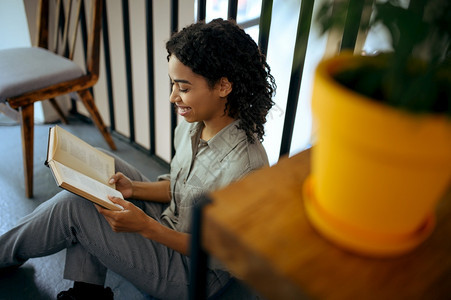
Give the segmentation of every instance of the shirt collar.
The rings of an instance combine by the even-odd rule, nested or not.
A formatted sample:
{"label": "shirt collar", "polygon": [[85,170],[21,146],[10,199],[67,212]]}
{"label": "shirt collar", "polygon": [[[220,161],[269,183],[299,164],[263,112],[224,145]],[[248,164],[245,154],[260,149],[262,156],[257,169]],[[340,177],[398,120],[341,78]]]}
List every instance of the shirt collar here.
{"label": "shirt collar", "polygon": [[[219,161],[223,160],[225,156],[241,142],[247,138],[244,130],[242,130],[237,128],[241,120],[235,120],[230,124],[225,127],[206,143],[208,146],[217,152],[217,157]],[[190,131],[190,134],[193,152],[193,156],[197,152],[197,148],[199,143],[201,132],[204,125],[202,122],[198,122]]]}

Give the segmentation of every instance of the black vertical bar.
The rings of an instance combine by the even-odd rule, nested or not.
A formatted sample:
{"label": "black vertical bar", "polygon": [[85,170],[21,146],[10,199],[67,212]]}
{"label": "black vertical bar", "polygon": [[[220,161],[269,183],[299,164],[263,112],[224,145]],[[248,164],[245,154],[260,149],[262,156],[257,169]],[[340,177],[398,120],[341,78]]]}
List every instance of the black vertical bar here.
{"label": "black vertical bar", "polygon": [[[57,20],[57,24],[58,24],[55,28],[56,30],[54,34],[55,34],[56,43],[55,45],[55,49],[50,49],[55,52],[59,52],[58,49],[59,40],[60,33],[64,27],[65,18],[64,13],[64,6],[61,2],[60,4],[59,11],[58,11],[56,16]],[[48,43],[47,48],[50,48],[52,43],[49,39]]]}
{"label": "black vertical bar", "polygon": [[[80,24],[82,41],[83,49],[84,59],[87,60],[87,27],[85,9],[83,0],[78,0],[81,1],[80,14],[79,18],[80,20]],[[76,99],[72,97],[70,97],[71,102],[71,106],[70,113],[73,114],[77,114],[78,112],[76,103]],[[67,49],[67,53],[69,53],[70,46],[68,40]],[[89,89],[92,95],[94,95],[92,87]],[[78,28],[73,29],[78,31]]]}
{"label": "black vertical bar", "polygon": [[126,70],[127,89],[128,101],[129,124],[130,130],[130,136],[129,138],[130,142],[135,142],[134,114],[134,108],[132,78],[132,69],[130,47],[130,34],[129,11],[129,0],[122,0],[123,23],[124,39],[125,60]]}
{"label": "black vertical bar", "polygon": [[288,154],[290,150],[293,132],[298,101],[302,75],[304,67],[308,41],[310,30],[314,1],[315,0],[302,0],[299,18],[295,45],[293,61],[289,87],[289,88],[283,132],[280,152],[280,156]]}
{"label": "black vertical bar", "polygon": [[[179,4],[178,0],[171,0],[171,30],[170,34],[176,33],[178,30],[179,24],[178,26]],[[174,140],[175,129],[177,125],[177,115],[173,104],[169,104],[171,105],[170,109],[171,135],[171,157],[173,157],[175,153]],[[172,89],[170,84],[170,92],[172,92]]]}
{"label": "black vertical bar", "polygon": [[[87,22],[85,10],[85,1],[83,0],[78,0],[81,1],[80,14],[80,20],[81,34],[84,52],[84,58],[86,62],[88,54],[87,51],[88,35]],[[94,94],[93,87],[90,87],[89,90],[94,97]]]}
{"label": "black vertical bar", "polygon": [[[70,47],[69,42],[69,38],[68,38],[64,41],[62,37],[62,43],[65,43],[65,45],[62,45],[63,49],[64,49],[64,53],[62,53],[63,56],[67,58],[69,57],[69,51]],[[66,22],[66,18],[70,18],[70,16],[66,16],[65,13],[66,9],[64,7],[64,1],[61,1],[61,6],[62,8],[61,13],[63,14],[63,18],[64,22]],[[63,36],[64,38],[64,31],[65,27],[64,24],[62,28]],[[73,3],[67,3],[67,5],[71,5]],[[69,15],[71,14],[69,9]],[[69,20],[70,22],[70,19]],[[70,26],[70,23],[69,24]]]}
{"label": "black vertical bar", "polygon": [[349,0],[348,11],[344,28],[342,41],[340,51],[347,49],[354,50],[360,26],[365,1],[359,0]]}
{"label": "black vertical bar", "polygon": [[104,52],[106,80],[108,100],[109,109],[110,125],[111,130],[114,131],[115,129],[115,120],[114,99],[112,87],[111,64],[109,40],[108,18],[106,6],[108,1],[105,1],[102,10],[102,29]]}
{"label": "black vertical bar", "polygon": [[179,1],[177,0],[171,0],[171,22],[170,27],[171,25],[171,30],[170,34],[171,36],[178,31],[178,18],[179,12],[178,14],[179,8]]}
{"label": "black vertical bar", "polygon": [[80,14],[80,18],[81,34],[83,45],[84,53],[84,57],[86,61],[87,58],[87,41],[88,37],[87,30],[87,23],[85,9],[85,4],[84,6],[85,1],[81,0]]}
{"label": "black vertical bar", "polygon": [[237,12],[238,4],[238,0],[229,0],[228,3],[228,17],[227,17],[230,21],[230,19],[235,20],[237,19]]}
{"label": "black vertical bar", "polygon": [[155,106],[154,83],[154,55],[153,48],[154,50],[153,35],[153,1],[145,1],[146,9],[146,27],[147,49],[147,58],[148,88],[148,95],[149,117],[149,122],[150,144],[149,155],[155,155]]}
{"label": "black vertical bar", "polygon": [[206,299],[206,279],[208,260],[208,254],[202,249],[202,212],[205,206],[212,202],[206,195],[201,198],[193,209],[192,216],[192,233],[190,245],[190,257],[191,267],[189,291],[189,300],[197,300]]}
{"label": "black vertical bar", "polygon": [[206,18],[206,0],[198,0],[197,5],[198,5],[197,10],[197,21],[204,21]]}
{"label": "black vertical bar", "polygon": [[259,31],[258,44],[261,51],[265,56],[267,55],[267,51],[268,45],[269,35],[271,24],[272,12],[273,0],[263,0],[262,2],[260,20],[259,27]]}

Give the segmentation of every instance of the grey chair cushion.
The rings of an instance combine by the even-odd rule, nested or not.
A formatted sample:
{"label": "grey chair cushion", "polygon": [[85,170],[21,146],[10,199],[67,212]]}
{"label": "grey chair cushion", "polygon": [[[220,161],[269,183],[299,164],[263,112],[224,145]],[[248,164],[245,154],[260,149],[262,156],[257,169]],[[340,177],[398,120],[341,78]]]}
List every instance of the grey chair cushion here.
{"label": "grey chair cushion", "polygon": [[42,48],[32,47],[26,48],[16,48],[0,50],[0,102],[4,102],[8,98],[23,94],[23,93],[39,89],[58,83],[69,80],[78,78],[85,73],[77,64],[70,60]]}

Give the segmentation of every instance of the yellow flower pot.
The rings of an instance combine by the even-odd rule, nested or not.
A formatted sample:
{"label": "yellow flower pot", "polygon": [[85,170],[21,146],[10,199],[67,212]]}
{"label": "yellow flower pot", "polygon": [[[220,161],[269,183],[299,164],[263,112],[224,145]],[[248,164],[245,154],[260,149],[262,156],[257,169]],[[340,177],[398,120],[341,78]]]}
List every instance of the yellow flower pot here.
{"label": "yellow flower pot", "polygon": [[434,226],[434,211],[437,203],[451,184],[451,120],[445,116],[431,115],[414,115],[388,106],[365,97],[352,91],[337,83],[331,75],[339,70],[366,58],[345,54],[321,62],[316,71],[313,92],[312,108],[317,135],[317,141],[312,152],[312,174],[304,186],[306,212],[312,224],[321,234],[340,245],[359,253],[374,256],[389,256],[402,254],[414,248],[427,238]]}

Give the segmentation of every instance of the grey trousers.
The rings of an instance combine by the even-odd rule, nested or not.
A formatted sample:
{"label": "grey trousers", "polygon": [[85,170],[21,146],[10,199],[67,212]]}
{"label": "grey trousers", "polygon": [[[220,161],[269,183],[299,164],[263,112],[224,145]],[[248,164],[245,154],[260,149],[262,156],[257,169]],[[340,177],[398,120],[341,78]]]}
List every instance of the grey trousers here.
{"label": "grey trousers", "polygon": [[[92,203],[66,191],[62,191],[36,208],[34,212],[20,220],[19,224],[0,237],[0,268],[24,263],[29,258],[46,256],[67,248],[64,278],[71,280],[103,285],[105,281],[108,268],[124,277],[140,289],[155,297],[163,299],[188,299],[190,264],[189,258],[165,246],[134,233],[117,233],[113,232],[103,216],[99,214]],[[219,271],[209,271],[208,278],[208,294],[213,295],[228,283],[230,276],[227,272]],[[160,216],[166,205],[149,202],[132,200],[132,202],[156,220],[162,222]],[[148,181],[141,173],[121,159],[116,157],[116,171],[120,171],[133,180]]]}

